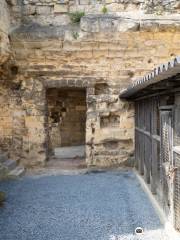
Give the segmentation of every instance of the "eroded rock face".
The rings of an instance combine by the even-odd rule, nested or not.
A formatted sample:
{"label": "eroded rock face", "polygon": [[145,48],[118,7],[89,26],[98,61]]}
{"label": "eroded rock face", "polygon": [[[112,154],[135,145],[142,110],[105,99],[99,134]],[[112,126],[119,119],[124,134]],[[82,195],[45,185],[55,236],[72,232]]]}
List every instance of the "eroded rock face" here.
{"label": "eroded rock face", "polygon": [[0,65],[7,61],[10,56],[10,47],[8,35],[10,26],[10,18],[8,6],[5,0],[2,0],[0,3]]}
{"label": "eroded rock face", "polygon": [[176,0],[145,0],[144,3],[143,7],[146,11],[146,13],[152,13],[154,12],[158,14],[163,14],[165,12],[178,12],[180,9],[180,2]]}
{"label": "eroded rock face", "polygon": [[[4,37],[0,40],[6,53],[8,52],[10,39],[12,55],[0,54],[1,63],[0,88],[0,149],[9,152],[12,157],[21,161],[27,166],[44,165],[51,149],[49,138],[51,134],[57,136],[56,127],[51,133],[48,123],[49,115],[47,93],[48,89],[58,89],[62,90],[81,89],[86,92],[86,119],[84,123],[86,127],[86,160],[88,165],[94,165],[102,167],[125,164],[133,156],[134,128],[134,109],[131,103],[124,102],[119,99],[119,90],[125,87],[137,77],[145,74],[155,66],[180,54],[180,18],[178,12],[178,1],[163,1],[163,11],[159,11],[155,6],[161,5],[161,1],[123,0],[90,1],[86,0],[77,2],[73,1],[27,0],[22,1],[8,0],[8,5],[3,1],[3,13],[12,25],[2,23]],[[79,10],[86,12],[78,24],[72,24],[67,13]],[[102,14],[102,9],[105,5],[108,10],[107,14]],[[172,13],[164,15],[166,11]],[[144,12],[153,13],[148,15]]]}
{"label": "eroded rock face", "polygon": [[[90,95],[88,98],[87,126],[88,131],[86,139],[87,143],[87,156],[89,165],[92,165],[104,167],[104,166],[108,167],[113,165],[117,166],[124,162],[126,162],[133,153],[133,128],[134,124],[133,119],[134,112],[133,111],[133,106],[128,103],[123,103],[115,93],[119,86],[112,86],[111,84],[107,84],[105,89],[100,83],[94,85],[94,95]],[[130,115],[128,120],[127,115]]]}
{"label": "eroded rock face", "polygon": [[[26,24],[31,22],[40,24],[41,25],[48,25],[59,26],[66,25],[71,23],[69,13],[83,12],[87,15],[92,14],[100,14],[107,13],[103,15],[112,14],[116,16],[119,14],[124,14],[124,19],[129,19],[128,13],[131,12],[134,17],[141,18],[142,13],[149,13],[157,15],[164,15],[164,13],[178,13],[180,9],[179,0],[130,0],[92,0],[83,0],[79,1],[71,0],[65,0],[61,1],[57,0],[43,0],[45,1],[37,0],[24,0],[20,1],[14,0],[7,0],[11,6],[11,19],[13,24],[18,25],[21,17],[22,22]],[[135,25],[131,23],[131,29]],[[107,19],[102,19],[105,21]]]}

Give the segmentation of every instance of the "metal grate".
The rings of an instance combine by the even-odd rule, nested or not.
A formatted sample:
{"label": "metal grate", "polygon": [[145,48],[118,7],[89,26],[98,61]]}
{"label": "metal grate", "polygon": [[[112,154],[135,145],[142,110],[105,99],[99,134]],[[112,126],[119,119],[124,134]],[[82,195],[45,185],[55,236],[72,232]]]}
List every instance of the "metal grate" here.
{"label": "metal grate", "polygon": [[160,158],[160,142],[157,142],[157,178],[159,183],[160,181],[160,171],[161,167]]}
{"label": "metal grate", "polygon": [[163,196],[163,206],[164,210],[168,215],[169,211],[170,204],[169,195],[169,186],[168,181],[169,183],[168,177],[167,175],[169,170],[171,158],[171,152],[172,140],[172,136],[171,132],[172,130],[171,125],[172,127],[171,116],[171,111],[161,111],[161,162],[162,166],[161,171],[161,177]]}
{"label": "metal grate", "polygon": [[180,231],[180,155],[175,153],[174,154],[175,167],[177,167],[177,169],[175,173],[174,186],[174,212],[175,222],[175,226],[176,230]]}
{"label": "metal grate", "polygon": [[171,161],[170,160],[171,148],[171,130],[171,112],[166,111],[162,112],[161,113],[161,127],[162,125],[161,132],[161,155],[162,163]]}
{"label": "metal grate", "polygon": [[175,126],[174,137],[174,145],[179,146],[180,146],[180,107],[178,106],[177,105],[175,109],[175,113],[174,122],[175,120],[174,125],[175,125],[174,128]]}

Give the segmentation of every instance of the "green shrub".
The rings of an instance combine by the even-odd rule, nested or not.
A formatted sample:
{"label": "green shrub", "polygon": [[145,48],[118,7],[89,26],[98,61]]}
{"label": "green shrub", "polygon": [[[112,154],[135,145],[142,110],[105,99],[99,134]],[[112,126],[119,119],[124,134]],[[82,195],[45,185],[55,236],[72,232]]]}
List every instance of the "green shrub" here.
{"label": "green shrub", "polygon": [[106,6],[103,6],[102,11],[103,14],[105,14],[109,11],[108,10]]}
{"label": "green shrub", "polygon": [[79,23],[81,19],[85,14],[84,12],[80,11],[75,11],[77,12],[69,13],[70,18],[72,23]]}

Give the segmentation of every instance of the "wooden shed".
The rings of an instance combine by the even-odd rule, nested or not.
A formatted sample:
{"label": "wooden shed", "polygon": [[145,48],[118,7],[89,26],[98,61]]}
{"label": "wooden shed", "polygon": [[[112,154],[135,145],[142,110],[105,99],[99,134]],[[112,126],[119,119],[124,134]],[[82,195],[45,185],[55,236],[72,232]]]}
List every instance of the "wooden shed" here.
{"label": "wooden shed", "polygon": [[136,167],[141,175],[143,175],[146,182],[150,187],[152,192],[156,197],[164,211],[167,217],[173,224],[176,230],[180,231],[180,56],[172,60],[155,68],[151,73],[139,79],[127,88],[121,91],[120,97],[134,102],[135,106],[135,159]]}

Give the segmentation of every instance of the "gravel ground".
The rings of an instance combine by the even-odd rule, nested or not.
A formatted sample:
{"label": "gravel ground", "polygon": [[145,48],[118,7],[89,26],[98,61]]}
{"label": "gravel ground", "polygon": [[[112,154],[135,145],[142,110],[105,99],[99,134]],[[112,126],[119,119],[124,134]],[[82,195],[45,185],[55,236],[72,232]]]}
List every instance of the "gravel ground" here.
{"label": "gravel ground", "polygon": [[[66,176],[54,176],[24,177],[22,180],[2,182],[0,184],[0,189],[7,193],[7,201],[4,207],[0,207],[0,240],[96,240],[136,240],[140,239],[151,240],[166,240],[163,228],[146,195],[142,190],[133,172],[128,171],[115,172],[93,173],[84,175]],[[134,229],[139,226],[143,227],[144,231],[144,235],[138,236],[134,235]]]}

